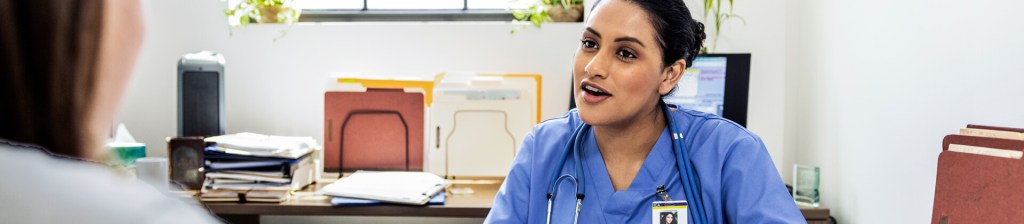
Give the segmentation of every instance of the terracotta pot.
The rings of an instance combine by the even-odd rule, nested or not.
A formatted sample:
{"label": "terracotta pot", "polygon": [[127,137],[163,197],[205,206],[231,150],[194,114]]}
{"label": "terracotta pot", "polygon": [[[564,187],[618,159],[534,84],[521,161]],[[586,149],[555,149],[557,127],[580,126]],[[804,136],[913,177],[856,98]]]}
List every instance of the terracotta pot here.
{"label": "terracotta pot", "polygon": [[289,13],[290,9],[280,6],[268,6],[259,8],[260,14],[259,23],[280,23],[280,17],[282,13]]}
{"label": "terracotta pot", "polygon": [[567,9],[560,4],[556,5],[548,5],[548,9],[547,7],[549,17],[555,22],[581,22],[584,7],[580,4],[573,5]]}

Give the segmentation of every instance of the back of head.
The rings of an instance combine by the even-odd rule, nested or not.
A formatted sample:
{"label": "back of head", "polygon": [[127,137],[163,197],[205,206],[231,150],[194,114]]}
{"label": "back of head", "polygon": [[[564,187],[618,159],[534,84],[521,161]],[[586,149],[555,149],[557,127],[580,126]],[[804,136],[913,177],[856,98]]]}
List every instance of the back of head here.
{"label": "back of head", "polygon": [[88,145],[87,129],[90,104],[93,99],[103,11],[103,0],[0,0],[0,106],[0,139],[38,145],[48,149],[55,154],[77,157],[83,156]]}

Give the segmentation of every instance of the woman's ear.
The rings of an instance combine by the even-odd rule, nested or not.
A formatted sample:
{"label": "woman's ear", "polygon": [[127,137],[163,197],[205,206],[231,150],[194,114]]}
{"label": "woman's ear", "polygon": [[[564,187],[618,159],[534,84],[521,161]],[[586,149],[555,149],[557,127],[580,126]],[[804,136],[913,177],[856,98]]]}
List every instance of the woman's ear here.
{"label": "woman's ear", "polygon": [[659,94],[664,95],[668,94],[678,83],[682,76],[687,66],[685,60],[680,59],[664,69],[662,76],[663,78],[659,86]]}

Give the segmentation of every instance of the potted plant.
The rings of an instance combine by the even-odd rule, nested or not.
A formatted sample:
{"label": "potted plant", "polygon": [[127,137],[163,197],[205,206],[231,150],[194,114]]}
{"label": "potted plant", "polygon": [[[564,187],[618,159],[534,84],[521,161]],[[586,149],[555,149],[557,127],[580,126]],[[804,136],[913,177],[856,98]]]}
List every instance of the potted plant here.
{"label": "potted plant", "polygon": [[[298,22],[301,14],[301,9],[294,6],[294,0],[239,0],[236,5],[228,5],[228,7],[224,12],[228,17],[229,32],[233,36],[235,27],[242,27],[247,25],[252,22],[267,24],[292,24]],[[275,41],[286,35],[291,26],[287,26],[289,27],[279,31],[280,35],[272,39]]]}
{"label": "potted plant", "polygon": [[[583,14],[583,0],[516,0],[511,3],[512,15],[516,21],[527,21],[539,28],[543,22],[581,22]],[[513,34],[516,29],[512,30]]]}
{"label": "potted plant", "polygon": [[292,23],[297,22],[301,13],[301,9],[292,7],[294,0],[242,0],[233,6],[229,5],[228,9],[225,10],[225,14],[234,21],[229,21],[229,25],[236,26],[245,25],[253,21],[260,23]]}

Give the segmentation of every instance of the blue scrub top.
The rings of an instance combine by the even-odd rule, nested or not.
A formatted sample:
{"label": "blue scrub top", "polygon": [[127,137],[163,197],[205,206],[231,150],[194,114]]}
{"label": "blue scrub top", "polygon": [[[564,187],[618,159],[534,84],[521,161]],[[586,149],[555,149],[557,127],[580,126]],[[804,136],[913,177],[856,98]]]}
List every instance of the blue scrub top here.
{"label": "blue scrub top", "polygon": [[[704,205],[710,223],[807,223],[780,178],[766,149],[759,137],[735,123],[716,115],[684,109],[676,109],[670,114],[685,136],[686,148],[699,177]],[[586,193],[579,216],[579,223],[652,223],[652,204],[656,198],[656,190],[659,185],[665,185],[671,200],[686,200],[667,127],[657,141],[628,189],[620,191],[614,190],[592,131],[586,134],[581,156],[586,182]],[[536,126],[526,138],[514,161],[510,172],[497,194],[485,223],[545,223],[547,212],[547,192],[551,185],[553,169],[561,169],[561,174],[575,175],[574,159],[568,159],[563,168],[556,167],[574,129],[582,122],[575,109],[558,118],[548,120]],[[564,180],[556,193],[551,223],[571,223],[575,209],[575,184]],[[688,215],[689,223],[693,222]]]}

